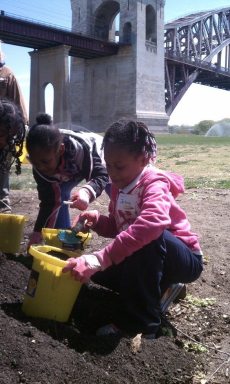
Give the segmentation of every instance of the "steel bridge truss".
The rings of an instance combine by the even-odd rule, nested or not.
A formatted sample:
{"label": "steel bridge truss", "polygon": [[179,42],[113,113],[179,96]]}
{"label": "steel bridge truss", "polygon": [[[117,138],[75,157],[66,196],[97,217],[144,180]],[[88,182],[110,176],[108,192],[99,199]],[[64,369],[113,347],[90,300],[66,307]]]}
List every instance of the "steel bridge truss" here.
{"label": "steel bridge truss", "polygon": [[189,15],[166,24],[165,27],[165,38],[164,42],[165,48],[165,89],[166,111],[170,115],[189,87],[194,82],[224,89],[230,90],[230,7],[211,11],[205,11],[198,13]]}

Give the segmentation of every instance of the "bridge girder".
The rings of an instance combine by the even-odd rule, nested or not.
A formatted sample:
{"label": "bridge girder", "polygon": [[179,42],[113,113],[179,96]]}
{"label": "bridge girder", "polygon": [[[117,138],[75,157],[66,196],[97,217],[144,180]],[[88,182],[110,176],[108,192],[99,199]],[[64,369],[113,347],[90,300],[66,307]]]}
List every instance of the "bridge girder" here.
{"label": "bridge girder", "polygon": [[69,56],[78,57],[89,59],[117,54],[118,48],[118,44],[89,36],[87,36],[50,25],[32,21],[9,15],[2,10],[0,13],[0,40],[4,41],[4,43],[27,47],[37,50],[61,46],[64,45],[70,47]]}
{"label": "bridge girder", "polygon": [[[173,21],[165,25],[165,98],[166,112],[170,115],[191,84],[195,82],[202,84],[220,88],[230,90],[230,7],[209,11],[205,11],[191,14]],[[35,49],[39,49],[61,45],[65,45],[70,46],[70,55],[89,59],[92,58],[116,54],[121,44],[112,43],[104,40],[92,39],[92,37],[76,34],[72,32],[8,16],[3,10],[0,14],[0,37],[4,42],[21,46],[27,46]]]}
{"label": "bridge girder", "polygon": [[[195,13],[173,21],[165,25],[165,90],[166,110],[169,115],[172,113],[176,106],[191,84],[195,82],[220,88],[230,90],[230,7],[210,11],[206,11]],[[216,57],[216,63],[212,62]]]}

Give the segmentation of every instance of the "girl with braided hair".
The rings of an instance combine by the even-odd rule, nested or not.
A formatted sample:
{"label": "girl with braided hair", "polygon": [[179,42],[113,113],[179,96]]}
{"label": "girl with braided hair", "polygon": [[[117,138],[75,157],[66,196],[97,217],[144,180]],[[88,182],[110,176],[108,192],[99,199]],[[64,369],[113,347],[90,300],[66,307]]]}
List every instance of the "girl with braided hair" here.
{"label": "girl with braided hair", "polygon": [[11,212],[9,197],[9,172],[11,168],[13,163],[15,163],[15,170],[16,174],[21,174],[21,164],[20,157],[23,151],[23,141],[25,137],[25,121],[22,114],[21,109],[12,101],[4,98],[0,100],[0,212],[5,213]]}
{"label": "girl with braided hair", "polygon": [[[76,208],[80,210],[86,210],[91,202],[101,195],[108,181],[108,176],[97,149],[95,134],[94,135],[87,132],[77,132],[65,129],[59,129],[53,122],[51,116],[45,113],[39,113],[36,118],[36,123],[30,128],[26,138],[26,148],[29,156],[29,160],[33,168],[33,175],[37,185],[38,196],[40,201],[39,210],[33,231],[30,236],[28,247],[32,244],[39,244],[42,240],[42,236],[41,232],[43,227],[52,228],[60,228],[64,229],[70,227],[70,215],[69,208]],[[85,182],[77,191],[76,189],[83,180]]]}
{"label": "girl with braided hair", "polygon": [[175,198],[185,190],[182,177],[176,174],[160,170],[155,166],[156,154],[156,142],[154,136],[143,122],[121,120],[111,125],[106,132],[103,141],[104,157],[108,173],[112,181],[108,217],[96,211],[90,211],[82,213],[76,219],[74,225],[78,220],[85,221],[85,227],[93,229],[98,235],[114,239],[108,245],[90,255],[83,255],[78,258],[70,258],[63,272],[70,271],[75,279],[84,283],[90,279],[94,282],[110,289],[118,293],[120,301],[119,314],[113,323],[99,328],[97,335],[103,335],[118,332],[119,328],[130,332],[141,333],[143,337],[150,338],[156,337],[161,322],[161,317],[170,302],[164,300],[165,294],[173,286],[177,287],[195,280],[199,277],[202,271],[202,254],[197,235],[191,231],[189,222],[185,213],[177,203]]}

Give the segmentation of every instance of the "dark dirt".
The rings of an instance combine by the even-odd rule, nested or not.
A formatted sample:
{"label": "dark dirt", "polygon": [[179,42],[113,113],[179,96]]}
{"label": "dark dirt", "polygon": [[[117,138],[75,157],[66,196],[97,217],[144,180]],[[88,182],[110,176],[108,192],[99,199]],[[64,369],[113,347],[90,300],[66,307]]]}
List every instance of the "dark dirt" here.
{"label": "dark dirt", "polygon": [[[186,209],[194,231],[199,232],[205,257],[205,269],[199,280],[187,286],[187,291],[191,300],[185,299],[171,306],[159,336],[155,341],[135,338],[126,335],[101,337],[95,336],[95,331],[98,326],[111,321],[113,314],[117,309],[117,297],[111,292],[93,285],[83,287],[74,307],[69,323],[61,323],[50,320],[25,317],[21,309],[25,289],[30,274],[31,260],[23,256],[5,255],[0,256],[0,369],[0,384],[81,384],[130,384],[134,383],[149,384],[173,384],[177,383],[188,384],[223,384],[230,383],[229,363],[230,359],[230,320],[229,303],[230,281],[229,267],[230,257],[229,225],[230,221],[230,190],[189,190],[180,199],[180,205]],[[38,206],[36,191],[11,191],[11,198],[13,205],[13,213],[24,214],[29,218],[25,228],[25,239],[32,229]],[[100,248],[106,241],[94,235],[88,250]],[[107,202],[104,194],[93,204],[94,208],[106,211]],[[22,244],[22,252],[26,245]],[[196,304],[194,297],[199,299]],[[136,344],[138,351],[133,348]]]}

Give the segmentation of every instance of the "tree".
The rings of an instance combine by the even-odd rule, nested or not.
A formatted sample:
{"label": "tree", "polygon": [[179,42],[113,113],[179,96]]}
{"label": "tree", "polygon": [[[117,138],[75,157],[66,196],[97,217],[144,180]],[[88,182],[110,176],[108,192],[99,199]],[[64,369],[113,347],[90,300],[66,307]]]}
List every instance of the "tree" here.
{"label": "tree", "polygon": [[203,135],[210,129],[213,124],[214,126],[215,121],[211,120],[205,120],[201,121],[197,124],[194,127],[192,133],[198,135]]}

